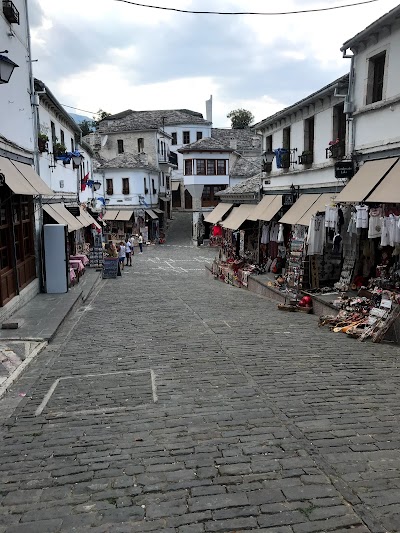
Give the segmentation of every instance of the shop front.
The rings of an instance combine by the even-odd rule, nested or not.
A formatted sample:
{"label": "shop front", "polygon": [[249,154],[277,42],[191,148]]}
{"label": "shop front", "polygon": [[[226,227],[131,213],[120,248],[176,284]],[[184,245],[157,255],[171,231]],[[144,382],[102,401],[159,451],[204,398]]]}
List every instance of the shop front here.
{"label": "shop front", "polygon": [[149,240],[158,242],[160,237],[160,233],[159,220],[157,213],[152,209],[145,209],[145,217],[148,237],[145,241]]}
{"label": "shop front", "polygon": [[139,233],[139,229],[138,225],[144,217],[144,212],[143,217],[139,217],[135,220],[133,209],[126,209],[124,210],[116,208],[108,208],[103,216],[103,220],[107,223],[103,230],[104,236],[106,243],[111,241],[116,244],[128,238],[133,234]]}
{"label": "shop front", "polygon": [[204,219],[205,231],[205,235],[209,235],[209,242],[210,246],[215,247],[222,246],[223,240],[223,231],[222,227],[220,223],[229,213],[233,207],[233,203],[228,203],[220,202]]}
{"label": "shop front", "polygon": [[33,281],[37,276],[35,252],[35,211],[40,208],[35,200],[39,196],[45,194],[54,194],[52,190],[45,184],[30,165],[4,157],[0,157],[0,307],[5,306]]}

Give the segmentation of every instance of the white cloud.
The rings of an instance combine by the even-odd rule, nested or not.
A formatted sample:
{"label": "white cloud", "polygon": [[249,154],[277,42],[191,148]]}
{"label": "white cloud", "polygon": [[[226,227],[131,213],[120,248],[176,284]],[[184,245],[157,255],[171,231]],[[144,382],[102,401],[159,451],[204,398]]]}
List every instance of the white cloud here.
{"label": "white cloud", "polygon": [[[46,16],[41,26],[32,29],[33,52],[40,62],[34,63],[35,75],[43,79],[62,103],[93,111],[101,108],[111,112],[117,112],[127,108],[137,109],[188,108],[203,112],[205,101],[211,93],[214,97],[214,123],[217,127],[230,125],[226,115],[230,110],[240,107],[249,108],[259,120],[296,101],[336,78],[348,69],[348,61],[341,58],[340,45],[396,5],[396,0],[381,0],[374,4],[321,13],[271,17],[259,16],[212,17],[203,15],[188,15],[136,7],[113,0],[71,0],[67,3],[50,0],[37,0]],[[254,11],[311,9],[341,4],[343,0],[289,0],[274,6],[261,0],[219,0],[217,9],[226,10]],[[185,9],[216,9],[214,0],[174,0],[171,5]],[[165,0],[151,0],[154,5],[165,6]]]}

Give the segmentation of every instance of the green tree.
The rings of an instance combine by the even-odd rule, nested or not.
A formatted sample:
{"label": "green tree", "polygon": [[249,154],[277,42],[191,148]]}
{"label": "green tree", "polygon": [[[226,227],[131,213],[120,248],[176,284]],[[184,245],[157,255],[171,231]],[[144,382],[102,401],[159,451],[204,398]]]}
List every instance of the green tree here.
{"label": "green tree", "polygon": [[231,119],[231,127],[234,129],[243,129],[248,128],[254,119],[253,114],[249,111],[241,108],[239,109],[233,110],[227,114],[227,118]]}
{"label": "green tree", "polygon": [[112,114],[101,109],[99,109],[96,115],[96,116],[93,117],[93,121],[92,124],[95,129],[97,129],[100,122],[101,121],[111,115]]}
{"label": "green tree", "polygon": [[93,131],[93,121],[87,120],[83,120],[79,125],[80,128],[82,132],[82,136],[85,136],[89,134]]}

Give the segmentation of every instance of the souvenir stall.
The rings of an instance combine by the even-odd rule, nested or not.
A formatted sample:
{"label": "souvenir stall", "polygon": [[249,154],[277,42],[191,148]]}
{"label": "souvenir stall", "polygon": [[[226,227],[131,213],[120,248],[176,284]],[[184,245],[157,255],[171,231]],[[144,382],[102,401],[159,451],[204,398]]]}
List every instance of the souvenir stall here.
{"label": "souvenir stall", "polygon": [[284,231],[284,227],[278,223],[283,206],[283,195],[268,195],[263,198],[255,210],[254,217],[260,221],[259,232],[259,255],[258,260],[259,264],[264,265],[263,272],[271,272],[274,274],[279,274],[285,266],[286,250],[284,244],[285,238]]}
{"label": "souvenir stall", "polygon": [[233,208],[229,216],[221,224],[223,229],[222,244],[218,255],[213,262],[212,269],[215,278],[238,287],[247,287],[248,283],[248,277],[254,270],[258,252],[257,248],[258,236],[258,224],[253,215],[256,206],[251,204],[242,204],[238,207]]}
{"label": "souvenir stall", "polygon": [[106,210],[105,214],[103,215],[103,219],[106,223],[106,226],[103,231],[106,242],[112,241],[116,243],[123,241],[132,234],[133,230],[134,220],[133,209],[120,210],[116,208],[111,208]]}
{"label": "souvenir stall", "polygon": [[207,230],[210,236],[209,241],[210,246],[214,247],[218,247],[222,246],[223,242],[223,229],[219,222],[223,221],[225,217],[226,218],[233,207],[233,203],[227,203],[221,202],[215,207],[213,211],[207,214],[204,219],[204,223],[205,227],[209,226],[209,229]]}

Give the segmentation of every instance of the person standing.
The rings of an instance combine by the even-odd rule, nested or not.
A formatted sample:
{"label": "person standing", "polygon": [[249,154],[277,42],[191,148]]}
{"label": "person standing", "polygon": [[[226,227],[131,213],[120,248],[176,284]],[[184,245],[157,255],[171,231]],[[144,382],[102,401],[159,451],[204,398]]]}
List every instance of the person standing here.
{"label": "person standing", "polygon": [[135,256],[134,255],[134,249],[135,239],[133,234],[132,234],[130,239],[129,240],[129,241],[131,245],[131,257]]}
{"label": "person standing", "polygon": [[125,269],[124,268],[126,256],[126,248],[123,242],[121,241],[119,246],[118,255],[120,266],[121,270]]}
{"label": "person standing", "polygon": [[129,239],[126,239],[125,245],[126,253],[126,265],[128,266],[132,266],[132,260],[131,256],[132,256],[131,248],[131,244]]}
{"label": "person standing", "polygon": [[139,233],[139,237],[138,240],[140,251],[139,253],[142,254],[143,252],[143,238],[142,233]]}

